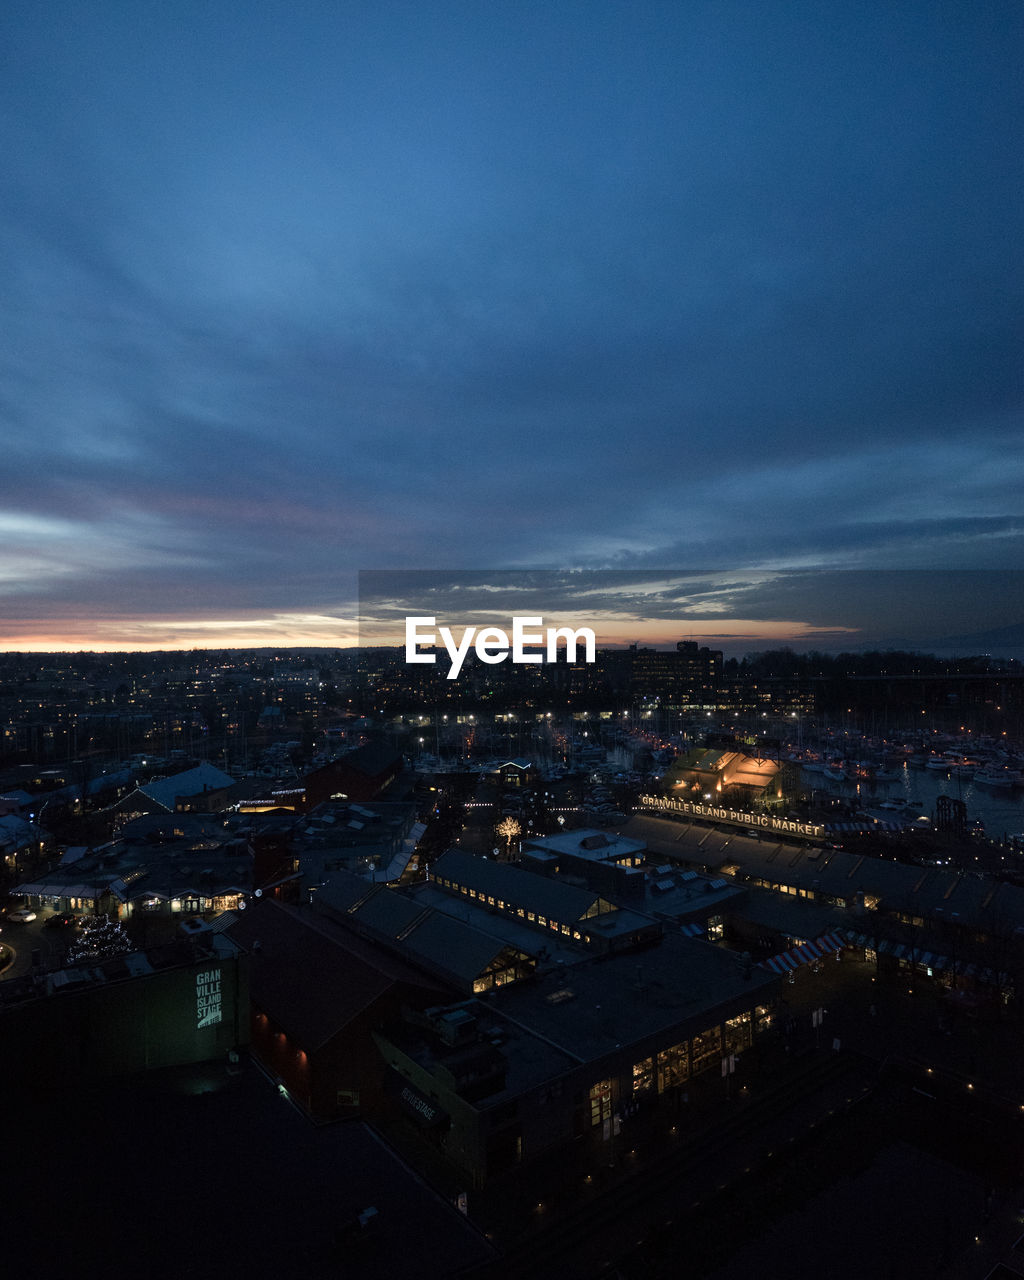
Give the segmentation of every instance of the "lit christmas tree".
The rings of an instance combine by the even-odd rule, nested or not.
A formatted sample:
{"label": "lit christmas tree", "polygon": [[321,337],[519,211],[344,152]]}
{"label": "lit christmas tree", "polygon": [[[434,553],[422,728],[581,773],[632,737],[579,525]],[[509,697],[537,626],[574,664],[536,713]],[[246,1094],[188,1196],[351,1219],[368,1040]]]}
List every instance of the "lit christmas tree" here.
{"label": "lit christmas tree", "polygon": [[107,959],[127,952],[133,949],[133,944],[120,923],[105,917],[93,917],[87,919],[83,925],[80,933],[67,952],[66,962],[72,964]]}

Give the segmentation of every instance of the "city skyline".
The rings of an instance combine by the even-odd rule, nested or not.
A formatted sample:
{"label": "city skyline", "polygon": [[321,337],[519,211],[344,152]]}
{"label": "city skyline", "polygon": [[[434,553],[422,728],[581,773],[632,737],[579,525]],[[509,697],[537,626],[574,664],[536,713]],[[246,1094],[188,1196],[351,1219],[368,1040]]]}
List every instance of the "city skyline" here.
{"label": "city skyline", "polygon": [[[601,570],[685,577],[690,566],[773,586],[734,592],[731,609],[641,615],[621,600],[603,620],[612,643],[692,637],[721,648],[816,647],[993,635],[1022,625],[1012,605],[1022,553],[1022,164],[1014,126],[1024,104],[1018,68],[1024,15],[999,0],[960,10],[927,4],[791,5],[778,14],[747,3],[482,5],[194,5],[128,15],[116,4],[34,6],[16,0],[3,17],[7,62],[0,89],[7,176],[0,199],[3,347],[0,362],[4,463],[0,477],[0,650],[57,651],[356,644],[358,572],[488,564],[496,570]],[[809,598],[803,573],[893,570],[942,571],[964,587],[956,607],[927,616],[895,594],[884,617],[865,599]],[[974,590],[969,571],[1006,573],[1013,590]]]}
{"label": "city skyline", "polygon": [[[381,570],[360,573],[359,642],[364,645],[403,645],[406,641],[406,619],[411,616],[436,617],[437,625],[509,628],[511,617],[539,617],[547,627],[591,627],[603,648],[636,644],[667,648],[687,640],[717,648],[734,658],[759,649],[786,647],[827,652],[900,648],[961,654],[972,646],[999,656],[1024,655],[1024,571],[867,571],[837,570],[680,572],[668,570],[483,571]],[[897,616],[902,630],[888,630]]]}
{"label": "city skyline", "polygon": [[[510,633],[516,618],[525,634],[543,628],[590,628],[601,650],[639,646],[670,649],[685,641],[721,650],[727,658],[741,658],[772,649],[828,654],[902,650],[946,658],[978,656],[1024,658],[1024,570],[903,571],[803,570],[793,571],[559,570],[362,570],[358,595],[346,620],[330,620],[337,629],[326,639],[314,636],[283,641],[271,634],[234,637],[227,621],[196,630],[191,644],[160,644],[161,624],[137,624],[135,645],[4,647],[5,653],[96,653],[332,649],[407,647],[409,619],[420,636],[434,630],[437,648],[458,641],[462,629],[496,627]],[[446,642],[439,631],[445,626],[452,634]]]}

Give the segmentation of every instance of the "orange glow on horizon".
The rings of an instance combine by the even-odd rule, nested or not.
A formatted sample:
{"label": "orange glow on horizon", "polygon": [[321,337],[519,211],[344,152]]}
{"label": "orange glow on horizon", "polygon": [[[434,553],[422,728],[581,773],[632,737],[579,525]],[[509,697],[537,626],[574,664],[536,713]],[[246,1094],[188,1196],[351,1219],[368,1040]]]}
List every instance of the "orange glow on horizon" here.
{"label": "orange glow on horizon", "polygon": [[[361,636],[355,619],[311,614],[242,619],[195,619],[109,618],[64,620],[30,619],[6,624],[0,634],[0,652],[138,652],[270,648],[349,648],[362,644],[402,646],[405,637],[391,623],[380,626],[378,634]],[[844,626],[818,627],[795,620],[706,619],[679,618],[649,621],[604,615],[585,618],[544,617],[546,625],[589,626],[596,630],[598,647],[624,647],[635,643],[642,647],[674,647],[679,640],[690,640],[713,648],[810,643],[856,635],[858,629]]]}
{"label": "orange glow on horizon", "polygon": [[0,633],[0,652],[34,652],[43,653],[88,652],[100,653],[308,647],[341,648],[358,645],[358,626],[353,620],[309,614],[226,620],[214,619],[183,620],[134,618],[62,621],[50,619],[7,622]]}

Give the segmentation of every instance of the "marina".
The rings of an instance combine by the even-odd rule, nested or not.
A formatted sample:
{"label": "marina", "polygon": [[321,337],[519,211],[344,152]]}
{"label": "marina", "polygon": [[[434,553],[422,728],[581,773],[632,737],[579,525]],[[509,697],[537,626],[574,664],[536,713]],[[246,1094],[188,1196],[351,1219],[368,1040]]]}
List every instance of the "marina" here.
{"label": "marina", "polygon": [[993,788],[978,780],[976,768],[967,774],[957,770],[915,766],[907,763],[897,770],[893,779],[861,778],[844,774],[839,781],[833,776],[834,770],[827,773],[801,770],[807,785],[845,799],[866,809],[917,817],[925,816],[934,821],[939,797],[962,801],[966,805],[968,823],[981,821],[988,838],[998,840],[1024,831],[1024,787],[1016,786]]}

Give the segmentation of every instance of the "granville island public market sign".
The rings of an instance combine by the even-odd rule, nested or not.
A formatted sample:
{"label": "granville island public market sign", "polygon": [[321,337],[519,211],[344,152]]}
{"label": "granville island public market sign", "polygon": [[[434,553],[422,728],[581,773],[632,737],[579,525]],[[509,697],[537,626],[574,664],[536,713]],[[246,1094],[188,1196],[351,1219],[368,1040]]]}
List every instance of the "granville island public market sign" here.
{"label": "granville island public market sign", "polygon": [[761,813],[756,814],[710,804],[671,798],[642,795],[640,799],[641,804],[646,808],[682,814],[689,816],[717,821],[725,821],[755,829],[788,834],[797,834],[813,838],[822,838],[826,829],[820,825],[781,818]]}

